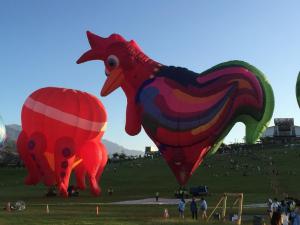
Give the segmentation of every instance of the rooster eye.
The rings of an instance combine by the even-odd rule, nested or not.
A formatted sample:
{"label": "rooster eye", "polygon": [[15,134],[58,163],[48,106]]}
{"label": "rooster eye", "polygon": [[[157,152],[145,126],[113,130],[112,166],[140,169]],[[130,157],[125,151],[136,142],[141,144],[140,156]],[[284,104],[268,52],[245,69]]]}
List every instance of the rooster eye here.
{"label": "rooster eye", "polygon": [[108,57],[106,61],[107,64],[110,69],[114,69],[118,67],[119,65],[119,60],[115,55],[112,55],[108,56]]}

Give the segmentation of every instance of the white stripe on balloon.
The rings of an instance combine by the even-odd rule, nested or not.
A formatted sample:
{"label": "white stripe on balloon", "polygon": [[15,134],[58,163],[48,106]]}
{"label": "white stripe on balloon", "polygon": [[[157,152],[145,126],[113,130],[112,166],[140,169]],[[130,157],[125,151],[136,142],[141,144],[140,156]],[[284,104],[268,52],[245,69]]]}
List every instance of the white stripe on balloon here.
{"label": "white stripe on balloon", "polygon": [[96,122],[85,119],[74,115],[69,113],[64,112],[55,108],[35,100],[30,97],[28,97],[24,105],[28,108],[35,112],[39,113],[50,118],[69,125],[80,128],[85,130],[98,132],[101,131],[105,131],[107,126],[107,122]]}

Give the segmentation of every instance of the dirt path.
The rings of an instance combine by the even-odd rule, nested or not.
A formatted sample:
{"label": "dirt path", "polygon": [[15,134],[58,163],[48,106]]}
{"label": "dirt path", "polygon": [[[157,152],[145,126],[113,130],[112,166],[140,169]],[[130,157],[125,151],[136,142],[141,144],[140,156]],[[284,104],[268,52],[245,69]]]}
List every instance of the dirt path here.
{"label": "dirt path", "polygon": [[[179,199],[160,198],[158,202],[156,202],[154,198],[147,198],[145,199],[133,200],[123,201],[108,203],[106,204],[121,205],[177,205],[179,201]],[[263,208],[268,206],[264,203],[260,203],[258,204],[248,204],[243,206],[243,208]],[[185,199],[186,202],[190,202],[192,200],[190,199]]]}
{"label": "dirt path", "polygon": [[[28,205],[42,206],[51,205],[55,206],[55,205],[59,206],[76,205],[177,205],[179,201],[179,199],[167,198],[159,198],[159,202],[156,202],[155,198],[147,198],[145,199],[131,200],[114,202],[106,203],[82,203],[78,202],[66,203],[59,203],[39,204],[30,204]],[[265,208],[267,207],[266,203],[259,203],[257,204],[249,204],[243,205],[243,208]],[[186,203],[190,203],[191,199],[185,199]],[[212,208],[215,206],[211,206],[208,208]]]}

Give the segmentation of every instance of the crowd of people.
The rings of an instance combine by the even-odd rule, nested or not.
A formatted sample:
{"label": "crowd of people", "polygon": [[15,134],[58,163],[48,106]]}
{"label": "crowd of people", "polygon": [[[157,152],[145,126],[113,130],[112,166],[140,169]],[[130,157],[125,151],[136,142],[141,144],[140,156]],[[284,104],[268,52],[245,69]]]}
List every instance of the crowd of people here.
{"label": "crowd of people", "polygon": [[[204,220],[208,219],[207,218],[207,213],[206,215],[207,209],[207,203],[203,196],[199,202],[197,202],[195,197],[193,197],[191,202],[190,203],[190,210],[192,218],[192,219],[197,220],[198,218],[198,214],[200,214],[201,218]],[[186,202],[185,202],[184,198],[181,198],[178,204],[179,217],[183,219],[186,206]]]}
{"label": "crowd of people", "polygon": [[277,198],[272,199],[269,199],[267,204],[268,206],[268,215],[270,219],[271,223],[271,225],[300,225],[300,204],[292,199],[285,199],[281,201],[278,201]]}

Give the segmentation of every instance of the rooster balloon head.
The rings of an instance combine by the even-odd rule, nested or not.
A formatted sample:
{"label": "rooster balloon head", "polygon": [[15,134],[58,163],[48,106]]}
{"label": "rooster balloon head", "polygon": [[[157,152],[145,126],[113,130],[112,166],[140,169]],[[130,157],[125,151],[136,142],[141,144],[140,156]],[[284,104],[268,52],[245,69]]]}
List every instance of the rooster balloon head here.
{"label": "rooster balloon head", "polygon": [[100,37],[88,31],[87,35],[91,48],[92,49],[81,56],[77,63],[80,63],[92,60],[100,60],[104,61],[105,67],[105,72],[107,79],[101,91],[101,96],[106,96],[119,87],[123,88],[126,94],[131,94],[127,92],[134,91],[131,89],[137,89],[145,80],[149,78],[148,73],[152,74],[155,68],[160,65],[151,60],[144,54],[134,40],[128,42],[121,36],[117,34],[113,34],[106,38]]}

